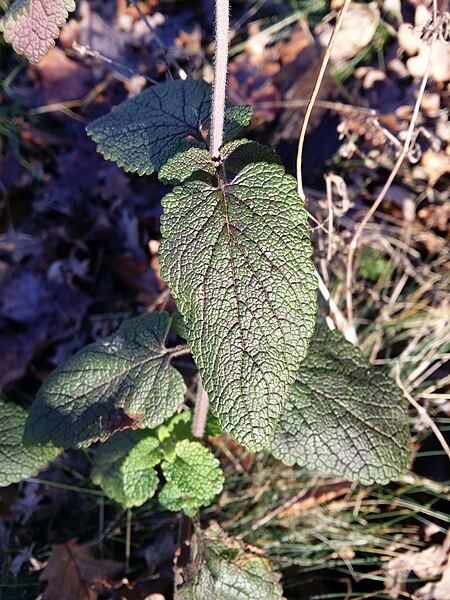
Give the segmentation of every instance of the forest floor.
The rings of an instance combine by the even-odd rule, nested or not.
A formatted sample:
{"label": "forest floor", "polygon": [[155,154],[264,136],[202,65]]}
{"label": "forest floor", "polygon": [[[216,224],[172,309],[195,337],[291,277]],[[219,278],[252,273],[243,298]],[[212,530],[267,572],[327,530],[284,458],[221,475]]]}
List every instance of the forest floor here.
{"label": "forest floor", "polygon": [[[351,3],[335,46],[309,123],[302,162],[303,182],[318,271],[324,283],[319,306],[374,364],[382,366],[403,388],[409,401],[414,461],[402,479],[389,485],[365,487],[282,465],[263,453],[251,456],[224,434],[212,443],[226,473],[225,489],[214,505],[202,513],[202,521],[217,520],[226,531],[263,550],[281,575],[286,597],[293,600],[392,598],[450,600],[449,511],[450,376],[447,365],[450,354],[450,224],[450,56],[448,3],[437,3],[442,18],[431,61],[431,1]],[[130,175],[98,154],[85,129],[87,123],[143,89],[148,82],[186,75],[211,81],[214,32],[212,0],[150,0],[139,3],[140,13],[125,1],[79,0],[54,49],[37,65],[30,65],[0,40],[0,386],[2,398],[28,408],[47,374],[87,343],[112,333],[123,320],[152,308],[175,310],[158,268],[160,200],[169,189],[152,176]],[[90,451],[66,452],[35,477],[0,490],[0,599],[172,599],[172,566],[180,520],[151,501],[128,512],[110,500],[89,479]],[[228,95],[232,102],[253,105],[254,116],[247,135],[278,150],[288,171],[295,175],[298,140],[305,112],[341,2],[258,0],[233,2]],[[80,578],[62,561],[52,561],[52,573],[42,576],[49,557],[82,551],[93,588],[83,594]],[[413,118],[413,140],[401,166],[396,165]],[[192,367],[187,359],[179,365],[188,378]],[[395,176],[387,190],[383,188],[394,170]]]}

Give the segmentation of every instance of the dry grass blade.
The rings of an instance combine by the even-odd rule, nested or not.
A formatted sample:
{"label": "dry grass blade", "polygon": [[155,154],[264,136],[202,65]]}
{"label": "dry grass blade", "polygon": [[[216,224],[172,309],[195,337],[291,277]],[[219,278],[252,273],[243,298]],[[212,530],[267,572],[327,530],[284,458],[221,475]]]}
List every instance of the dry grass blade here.
{"label": "dry grass blade", "polygon": [[317,98],[324,75],[330,59],[334,43],[341,27],[346,13],[351,3],[351,0],[344,0],[343,4],[337,19],[333,33],[328,43],[318,76],[315,83],[310,99],[307,106],[298,141],[297,162],[296,175],[297,173],[297,191],[301,198],[305,198],[302,180],[302,159],[304,143],[309,120]]}

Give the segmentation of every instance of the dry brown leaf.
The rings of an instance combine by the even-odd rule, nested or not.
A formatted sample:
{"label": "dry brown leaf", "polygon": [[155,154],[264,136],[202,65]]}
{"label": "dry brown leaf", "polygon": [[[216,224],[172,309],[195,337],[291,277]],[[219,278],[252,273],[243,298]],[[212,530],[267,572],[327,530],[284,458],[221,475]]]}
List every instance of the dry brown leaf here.
{"label": "dry brown leaf", "polygon": [[435,152],[429,148],[422,156],[422,159],[420,165],[421,170],[423,170],[428,180],[429,186],[434,186],[439,179],[445,174],[450,172],[450,156],[443,152]]}
{"label": "dry brown leaf", "polygon": [[41,600],[97,600],[101,587],[102,582],[117,575],[124,568],[121,563],[110,560],[99,560],[92,557],[88,544],[80,545],[71,539],[66,543],[53,546],[52,553],[40,578],[48,584]]}
{"label": "dry brown leaf", "polygon": [[421,579],[434,579],[440,577],[439,581],[428,582],[422,587],[414,592],[414,598],[421,600],[448,600],[450,587],[450,571],[449,556],[450,534],[449,532],[441,546],[433,545],[422,551],[409,551],[389,561],[386,568],[385,590],[391,598],[397,598],[404,595],[406,581],[411,578],[411,573]]}
{"label": "dry brown leaf", "polygon": [[[420,4],[416,9],[414,26],[408,23],[402,23],[399,28],[398,35],[398,41],[400,46],[407,54],[411,56],[406,63],[407,68],[411,76],[418,78],[423,77],[428,67],[429,55],[429,43],[422,38],[422,33],[424,29],[430,21],[432,16],[430,10]],[[436,82],[445,82],[450,80],[450,45],[443,40],[437,39],[434,46],[431,69],[431,75]]]}
{"label": "dry brown leaf", "polygon": [[[374,35],[380,19],[380,14],[376,1],[369,4],[352,3],[349,8],[344,18],[342,26],[336,38],[331,55],[331,61],[335,66],[353,58],[370,43]],[[335,26],[329,23],[321,23],[315,31],[321,45],[326,47],[330,39]]]}

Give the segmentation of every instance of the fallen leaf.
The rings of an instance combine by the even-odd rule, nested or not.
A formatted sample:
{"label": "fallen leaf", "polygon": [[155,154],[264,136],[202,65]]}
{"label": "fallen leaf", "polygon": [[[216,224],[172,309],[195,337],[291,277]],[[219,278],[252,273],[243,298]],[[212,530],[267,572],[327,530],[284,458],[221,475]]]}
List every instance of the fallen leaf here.
{"label": "fallen leaf", "polygon": [[101,590],[103,581],[116,576],[123,568],[122,563],[106,559],[99,560],[94,558],[90,551],[91,544],[78,545],[74,540],[70,540],[66,543],[53,546],[52,553],[39,580],[47,582],[47,587],[41,600],[96,600]]}
{"label": "fallen leaf", "polygon": [[90,81],[91,75],[88,69],[81,63],[71,59],[59,48],[52,48],[48,53],[34,69],[39,76],[41,92],[39,99],[40,102],[49,104],[63,102],[70,100],[82,99],[87,93],[90,88]]}
{"label": "fallen leaf", "polygon": [[[435,579],[440,577],[440,581],[431,581],[414,591],[414,598],[421,600],[449,600],[448,592],[450,588],[450,568],[449,559],[450,533],[448,533],[442,545],[443,546],[433,545],[421,551],[409,551],[390,560],[385,570],[386,574],[384,591],[388,593],[391,598],[403,597],[406,590],[406,583],[412,579],[411,572],[419,579]],[[416,587],[422,582],[417,582]]]}
{"label": "fallen leaf", "polygon": [[[398,41],[401,48],[411,57],[406,61],[406,66],[411,76],[417,78],[423,77],[428,67],[430,48],[430,42],[424,39],[423,32],[427,29],[432,17],[430,10],[422,4],[416,7],[414,27],[411,23],[402,23],[399,28],[398,35]],[[438,82],[445,82],[450,80],[450,45],[443,40],[438,38],[435,42],[434,46],[430,73],[434,80]]]}
{"label": "fallen leaf", "polygon": [[[369,4],[352,3],[349,8],[345,16],[340,30],[336,38],[331,55],[331,62],[336,66],[355,57],[359,52],[368,46],[374,35],[380,20],[380,14],[376,1]],[[322,46],[326,47],[330,39],[335,26],[329,23],[322,23],[316,27],[315,32]]]}

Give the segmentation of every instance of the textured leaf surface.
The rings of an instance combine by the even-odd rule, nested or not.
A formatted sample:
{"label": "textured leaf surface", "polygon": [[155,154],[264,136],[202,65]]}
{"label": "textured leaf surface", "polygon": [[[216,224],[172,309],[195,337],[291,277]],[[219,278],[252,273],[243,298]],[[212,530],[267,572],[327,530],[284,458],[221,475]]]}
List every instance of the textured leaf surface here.
{"label": "textured leaf surface", "polygon": [[340,475],[350,480],[356,480],[366,485],[376,482],[386,483],[402,474],[407,468],[410,451],[410,442],[406,411],[402,392],[390,378],[377,368],[371,366],[358,349],[345,340],[339,332],[329,330],[325,324],[319,324],[311,340],[308,355],[302,364],[272,442],[271,450],[274,456],[291,465],[297,463],[326,474]]}
{"label": "textured leaf surface", "polygon": [[[88,133],[98,145],[98,150],[108,159],[114,160],[127,171],[136,172],[141,175],[158,171],[170,158],[194,145],[206,146],[201,132],[203,124],[210,119],[211,99],[211,87],[204,80],[177,80],[155,85],[147,89],[136,97],[123,103],[110,113],[90,123],[87,129]],[[224,135],[229,138],[242,130],[251,120],[251,107],[228,107]]]}
{"label": "textured leaf surface", "polygon": [[190,545],[191,551],[191,562],[182,571],[178,569],[176,582],[178,586],[175,593],[175,600],[254,600],[258,599],[271,600],[283,600],[283,591],[279,582],[280,576],[273,572],[269,561],[255,549],[245,545],[224,533],[217,524],[213,524],[205,531],[195,534]]}
{"label": "textured leaf surface", "polygon": [[12,403],[6,403],[0,400],[0,486],[5,486],[22,480],[32,475],[60,453],[60,450],[50,445],[25,448],[22,441],[27,412],[20,407]]}
{"label": "textured leaf surface", "polygon": [[188,516],[194,516],[200,507],[209,505],[217,494],[221,492],[224,480],[219,461],[214,456],[211,452],[200,443],[183,440],[176,445],[174,460],[164,460],[162,464],[162,470],[167,482],[158,497],[160,504],[169,510],[175,511],[184,510]]}
{"label": "textured leaf surface", "polygon": [[75,10],[75,0],[15,0],[10,8],[0,22],[0,29],[3,33],[5,40],[12,45],[15,51],[20,54],[24,54],[32,63],[36,63],[47,54],[48,50],[55,45],[54,40],[59,36],[59,28],[63,26],[67,19],[70,12]]}
{"label": "textured leaf surface", "polygon": [[159,447],[159,441],[154,437],[149,436],[142,439],[137,432],[128,430],[115,434],[96,449],[91,474],[93,483],[100,486],[108,497],[125,507],[129,508],[141,505],[155,494],[158,483],[158,475],[153,467],[159,463],[162,457]]}
{"label": "textured leaf surface", "polygon": [[39,391],[30,411],[25,430],[25,442],[30,445],[52,441],[56,446],[65,447],[87,444],[98,439],[104,439],[116,431],[128,428],[155,428],[174,412],[183,399],[185,387],[182,377],[170,364],[170,354],[164,346],[164,341],[170,326],[170,319],[167,314],[152,313],[126,321],[115,334],[103,340],[87,346],[72,357],[49,376]]}
{"label": "textured leaf surface", "polygon": [[[178,184],[188,181],[197,180],[211,182],[216,173],[215,165],[208,150],[197,148],[190,148],[189,150],[179,153],[169,160],[160,170],[159,177],[164,183]],[[225,164],[227,173],[236,174],[249,164],[257,162],[265,162],[273,164],[280,164],[281,160],[275,152],[266,146],[246,139],[240,139],[225,144],[221,150],[221,156]]]}
{"label": "textured leaf surface", "polygon": [[307,350],[308,340],[314,329],[316,306],[316,285],[311,258],[312,250],[306,225],[306,214],[297,193],[295,180],[285,174],[282,167],[261,163],[246,166],[231,183],[220,189],[204,182],[190,182],[163,198],[164,215],[161,221],[163,240],[160,249],[162,273],[177,301],[177,305],[185,320],[188,341],[213,409],[223,429],[229,431],[236,440],[254,451],[268,446],[291,385]]}

